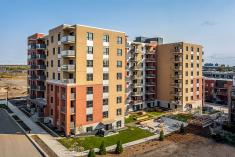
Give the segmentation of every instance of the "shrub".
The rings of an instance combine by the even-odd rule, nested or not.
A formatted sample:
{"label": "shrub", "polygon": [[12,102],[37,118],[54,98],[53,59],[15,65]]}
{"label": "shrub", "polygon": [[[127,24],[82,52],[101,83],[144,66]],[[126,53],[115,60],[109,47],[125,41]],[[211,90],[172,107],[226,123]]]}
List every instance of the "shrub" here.
{"label": "shrub", "polygon": [[160,132],[160,135],[159,140],[162,141],[164,140],[164,133],[162,129]]}
{"label": "shrub", "polygon": [[88,155],[88,157],[95,157],[96,156],[94,150],[95,149],[90,149]]}
{"label": "shrub", "polygon": [[115,151],[116,154],[121,154],[123,152],[123,148],[120,140],[119,142],[118,140],[117,145]]}
{"label": "shrub", "polygon": [[107,151],[106,153],[106,149],[104,141],[102,141],[102,142],[99,149],[99,154],[102,155],[106,155]]}

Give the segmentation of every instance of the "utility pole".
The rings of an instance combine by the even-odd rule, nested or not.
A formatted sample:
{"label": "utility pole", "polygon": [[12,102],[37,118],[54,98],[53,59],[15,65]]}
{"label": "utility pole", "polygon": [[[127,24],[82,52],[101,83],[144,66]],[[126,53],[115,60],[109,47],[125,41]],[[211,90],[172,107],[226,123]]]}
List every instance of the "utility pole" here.
{"label": "utility pole", "polygon": [[7,103],[7,108],[8,106],[8,91],[9,87],[7,87],[7,95],[6,99]]}

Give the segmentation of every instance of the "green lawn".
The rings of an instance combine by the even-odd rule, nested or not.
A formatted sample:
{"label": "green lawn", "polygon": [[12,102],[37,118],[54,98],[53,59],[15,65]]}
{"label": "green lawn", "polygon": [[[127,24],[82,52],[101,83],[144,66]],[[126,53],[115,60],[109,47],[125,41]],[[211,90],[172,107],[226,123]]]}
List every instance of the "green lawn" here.
{"label": "green lawn", "polygon": [[171,118],[181,121],[186,122],[193,117],[192,116],[191,114],[176,114],[178,115],[174,115],[170,116]]}
{"label": "green lawn", "polygon": [[158,117],[164,114],[165,113],[157,111],[154,111],[150,112],[146,112],[146,115],[131,114],[128,118],[125,118],[125,124],[132,123],[132,122],[136,122],[137,121],[136,118],[139,117],[144,116],[148,116],[150,118]]}
{"label": "green lawn", "polygon": [[148,115],[153,117],[157,117],[163,115],[163,112],[153,111],[151,112],[147,112]]}
{"label": "green lawn", "polygon": [[127,118],[125,118],[125,124],[135,122],[136,121],[135,117],[136,119],[137,115],[129,115],[129,117]]}
{"label": "green lawn", "polygon": [[106,146],[108,146],[115,145],[119,140],[123,143],[127,143],[133,141],[147,137],[152,136],[153,134],[149,132],[136,127],[130,127],[127,129],[119,132],[119,134],[106,137],[91,136],[89,137],[71,138],[64,138],[59,140],[59,142],[63,144],[66,148],[70,149],[74,144],[76,141],[78,146],[84,147],[85,150],[92,148],[99,148],[100,145],[102,141],[104,141]]}

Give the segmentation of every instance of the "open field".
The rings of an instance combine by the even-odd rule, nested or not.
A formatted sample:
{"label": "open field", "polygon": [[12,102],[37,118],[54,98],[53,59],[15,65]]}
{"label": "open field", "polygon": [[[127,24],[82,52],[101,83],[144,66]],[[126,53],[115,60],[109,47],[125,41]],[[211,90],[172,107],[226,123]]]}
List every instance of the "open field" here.
{"label": "open field", "polygon": [[25,73],[24,75],[20,76],[16,76],[10,77],[0,78],[0,99],[6,99],[7,93],[7,87],[8,89],[8,96],[9,98],[13,98],[22,96],[26,96],[27,94],[27,77]]}

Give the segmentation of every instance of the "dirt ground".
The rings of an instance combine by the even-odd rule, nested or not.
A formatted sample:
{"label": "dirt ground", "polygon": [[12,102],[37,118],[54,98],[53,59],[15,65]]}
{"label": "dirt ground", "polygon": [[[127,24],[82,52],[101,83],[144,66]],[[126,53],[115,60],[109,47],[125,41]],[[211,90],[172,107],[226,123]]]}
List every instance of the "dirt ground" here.
{"label": "dirt ground", "polygon": [[8,92],[8,97],[11,98],[23,96],[26,96],[27,94],[27,77],[26,75],[24,76],[17,76],[10,78],[0,78],[0,99],[6,99],[7,87],[9,87]]}
{"label": "dirt ground", "polygon": [[117,156],[120,157],[128,157],[132,156],[139,157],[235,157],[235,147],[234,147],[224,144],[217,143],[213,140],[209,138],[208,137],[207,130],[203,130],[199,133],[200,129],[196,128],[190,127],[185,135],[175,133],[169,136],[163,141],[162,142],[157,140],[140,144],[124,149],[124,151],[121,155],[111,154],[105,155],[111,157]]}

